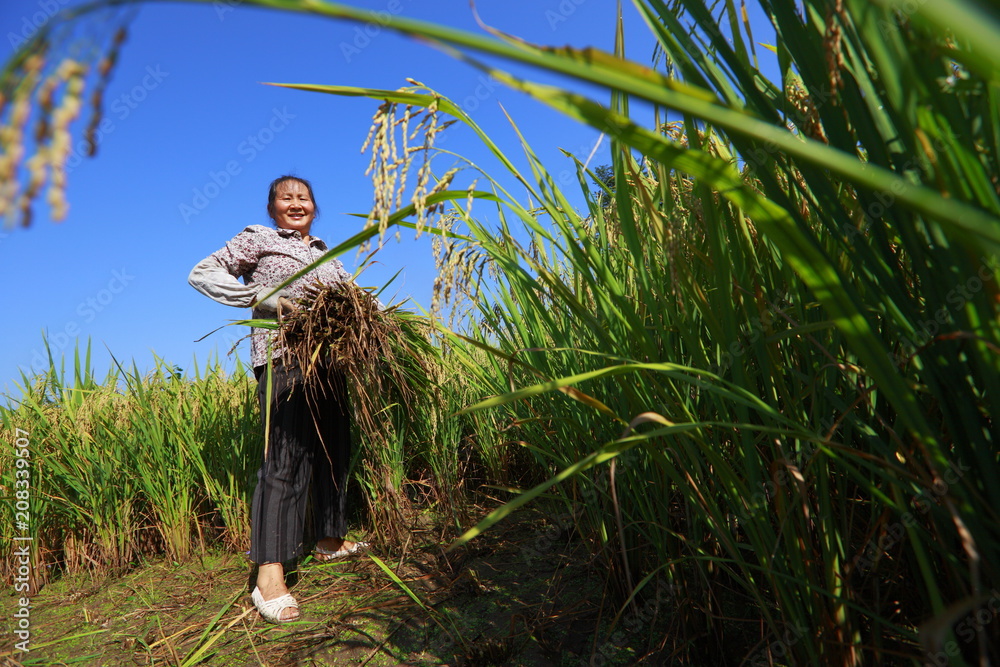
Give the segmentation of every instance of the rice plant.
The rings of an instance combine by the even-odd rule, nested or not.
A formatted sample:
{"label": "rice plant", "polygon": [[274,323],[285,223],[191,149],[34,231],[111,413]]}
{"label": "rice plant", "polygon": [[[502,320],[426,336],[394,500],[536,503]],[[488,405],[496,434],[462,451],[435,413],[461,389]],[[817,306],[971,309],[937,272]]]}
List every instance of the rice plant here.
{"label": "rice plant", "polygon": [[[95,379],[88,348],[83,356],[76,350],[72,379],[67,378],[63,365],[50,356],[50,368],[42,374],[22,376],[22,395],[0,408],[4,433],[20,429],[34,434],[32,520],[37,573],[46,573],[50,567],[69,572],[88,570],[106,573],[132,568],[143,557],[163,553],[178,561],[215,540],[217,531],[224,534],[224,543],[238,549],[248,541],[248,498],[261,447],[255,383],[238,370],[228,377],[217,362],[207,364],[195,379],[184,378],[174,367],[157,358],[153,372],[144,375],[136,369],[113,368],[101,383]],[[5,451],[2,483],[5,490],[13,489],[12,470]],[[7,525],[5,537],[13,537],[13,526]]]}
{"label": "rice plant", "polygon": [[[250,504],[264,447],[256,382],[238,362],[231,375],[215,360],[188,375],[156,356],[150,372],[116,365],[100,383],[94,376],[88,347],[85,353],[75,352],[72,374],[67,378],[64,360],[51,359],[47,372],[22,376],[21,395],[0,406],[0,432],[13,442],[18,431],[31,434],[31,535],[38,589],[51,572],[122,572],[158,556],[181,562],[211,547],[243,553],[250,545]],[[390,318],[399,338],[383,340],[388,346],[372,359],[368,372],[382,373],[393,358],[401,386],[386,382],[383,393],[376,392],[376,376],[362,376],[372,394],[359,403],[370,410],[354,459],[353,478],[363,505],[371,509],[365,524],[389,541],[405,534],[414,506],[459,512],[456,462],[460,433],[445,426],[444,406],[457,404],[451,388],[437,381],[444,376],[419,317],[391,307],[377,316]],[[13,502],[16,470],[10,449],[0,454],[0,497]],[[10,521],[0,531],[8,541],[18,534]],[[5,564],[0,576],[11,577],[12,562]]]}
{"label": "rice plant", "polygon": [[[390,192],[366,238],[413,218],[457,252],[477,257],[485,271],[445,275],[472,300],[470,319],[448,342],[482,399],[463,414],[486,413],[534,460],[527,482],[543,479],[465,534],[464,542],[527,502],[554,494],[578,519],[577,529],[615,576],[621,613],[627,615],[656,579],[666,580],[675,596],[670,630],[661,637],[662,656],[729,664],[987,663],[1000,643],[990,597],[1000,584],[996,428],[1000,340],[996,256],[1000,244],[997,92],[1000,20],[995,9],[969,1],[760,0],[774,30],[780,77],[771,81],[760,71],[751,29],[734,1],[634,0],[658,45],[659,69],[625,59],[621,26],[616,54],[485,37],[398,17],[390,28],[448,44],[497,79],[612,138],[611,178],[600,179],[577,162],[577,177],[586,205],[579,212],[526,143],[527,173],[455,104],[420,84],[390,92],[319,84],[289,86],[324,93],[368,97],[449,115],[471,127],[509,172],[489,179],[490,191],[447,191],[456,174],[441,175],[442,187],[406,206]],[[476,51],[536,66],[603,87],[605,100],[526,80],[471,60]],[[261,0],[249,4],[364,22],[362,9],[321,1],[296,6]],[[471,203],[494,202],[500,227],[481,225]],[[427,223],[429,206],[446,207],[453,224]],[[653,117],[636,118],[629,109],[635,99],[655,105]],[[512,178],[529,193],[523,202],[502,187]]]}

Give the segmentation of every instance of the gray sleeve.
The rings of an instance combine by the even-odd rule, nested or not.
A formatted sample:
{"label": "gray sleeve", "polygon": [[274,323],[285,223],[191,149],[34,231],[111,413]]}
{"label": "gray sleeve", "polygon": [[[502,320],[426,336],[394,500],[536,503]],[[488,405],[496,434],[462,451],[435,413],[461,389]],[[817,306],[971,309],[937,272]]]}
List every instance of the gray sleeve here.
{"label": "gray sleeve", "polygon": [[260,290],[258,286],[245,286],[237,277],[232,275],[214,255],[210,255],[195,266],[191,271],[188,278],[189,284],[201,293],[218,302],[235,307],[250,307],[254,305]]}

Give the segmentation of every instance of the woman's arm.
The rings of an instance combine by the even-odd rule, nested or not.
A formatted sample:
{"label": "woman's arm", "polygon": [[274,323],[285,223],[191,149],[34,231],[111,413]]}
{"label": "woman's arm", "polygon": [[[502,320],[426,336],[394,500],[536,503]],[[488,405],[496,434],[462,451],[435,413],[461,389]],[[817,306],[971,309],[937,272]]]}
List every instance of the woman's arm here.
{"label": "woman's arm", "polygon": [[188,281],[195,289],[216,301],[228,305],[238,307],[252,307],[261,288],[255,286],[247,286],[240,282],[238,278],[232,274],[215,255],[210,255],[195,266],[189,274]]}
{"label": "woman's arm", "polygon": [[[189,274],[188,281],[195,289],[218,302],[235,307],[253,307],[258,311],[255,315],[270,317],[276,312],[279,298],[290,294],[284,289],[272,294],[272,288],[256,284],[244,285],[238,278],[252,274],[266,245],[261,243],[262,231],[266,237],[267,228],[253,224],[228,242],[226,246],[198,263]],[[257,300],[266,296],[261,302]]]}

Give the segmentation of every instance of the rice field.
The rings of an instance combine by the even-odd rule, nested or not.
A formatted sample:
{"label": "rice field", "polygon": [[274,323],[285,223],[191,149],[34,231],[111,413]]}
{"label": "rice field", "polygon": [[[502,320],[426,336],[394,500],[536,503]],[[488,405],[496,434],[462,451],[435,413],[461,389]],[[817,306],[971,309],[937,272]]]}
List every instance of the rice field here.
{"label": "rice field", "polygon": [[[395,29],[443,41],[466,53],[488,53],[599,85],[607,98],[593,99],[482,66],[496,79],[608,135],[613,163],[598,171],[576,161],[576,192],[564,188],[528,145],[499,146],[458,105],[421,84],[392,92],[299,83],[288,87],[380,100],[371,146],[377,205],[369,229],[344,243],[349,248],[397,226],[418,226],[439,240],[440,303],[453,309],[451,324],[432,320],[427,336],[436,370],[419,392],[433,407],[360,456],[354,473],[367,507],[444,513],[453,551],[472,547],[528,508],[546,507],[608,576],[606,610],[614,628],[646,623],[652,600],[669,608],[645,652],[631,664],[725,665],[985,665],[999,662],[1000,488],[995,419],[1000,391],[998,249],[1000,242],[1000,52],[995,11],[961,1],[760,0],[775,27],[781,80],[769,81],[756,69],[752,37],[735,2],[636,0],[661,50],[655,69],[617,54],[551,49],[461,33],[399,17]],[[4,439],[17,429],[48,434],[39,445],[36,560],[68,573],[111,562],[119,569],[158,553],[180,561],[215,543],[244,548],[250,465],[232,454],[260,447],[251,383],[209,365],[194,377],[177,377],[165,361],[147,378],[122,370],[98,382],[83,357],[68,375],[54,371],[34,380],[22,406],[3,412]],[[446,117],[471,127],[506,171],[493,175],[467,167],[479,185],[462,190],[464,171],[438,176],[421,169],[410,205],[379,163],[418,114],[428,155]],[[286,8],[317,16],[364,20],[361,10],[331,2]],[[630,100],[654,105],[654,118],[630,116]],[[401,590],[409,590],[387,561],[380,570]],[[12,490],[14,468],[3,458],[3,488]],[[487,514],[469,502],[494,497]]]}

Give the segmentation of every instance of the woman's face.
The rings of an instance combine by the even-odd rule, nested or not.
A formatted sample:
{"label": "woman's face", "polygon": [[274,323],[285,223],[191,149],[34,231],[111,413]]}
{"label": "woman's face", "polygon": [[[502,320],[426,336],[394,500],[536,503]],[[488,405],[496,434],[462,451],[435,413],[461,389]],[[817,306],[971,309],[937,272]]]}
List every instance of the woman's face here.
{"label": "woman's face", "polygon": [[315,216],[315,206],[309,193],[309,189],[299,181],[289,180],[279,184],[276,189],[276,195],[270,213],[272,218],[279,228],[299,231],[303,237],[308,236],[311,225]]}

